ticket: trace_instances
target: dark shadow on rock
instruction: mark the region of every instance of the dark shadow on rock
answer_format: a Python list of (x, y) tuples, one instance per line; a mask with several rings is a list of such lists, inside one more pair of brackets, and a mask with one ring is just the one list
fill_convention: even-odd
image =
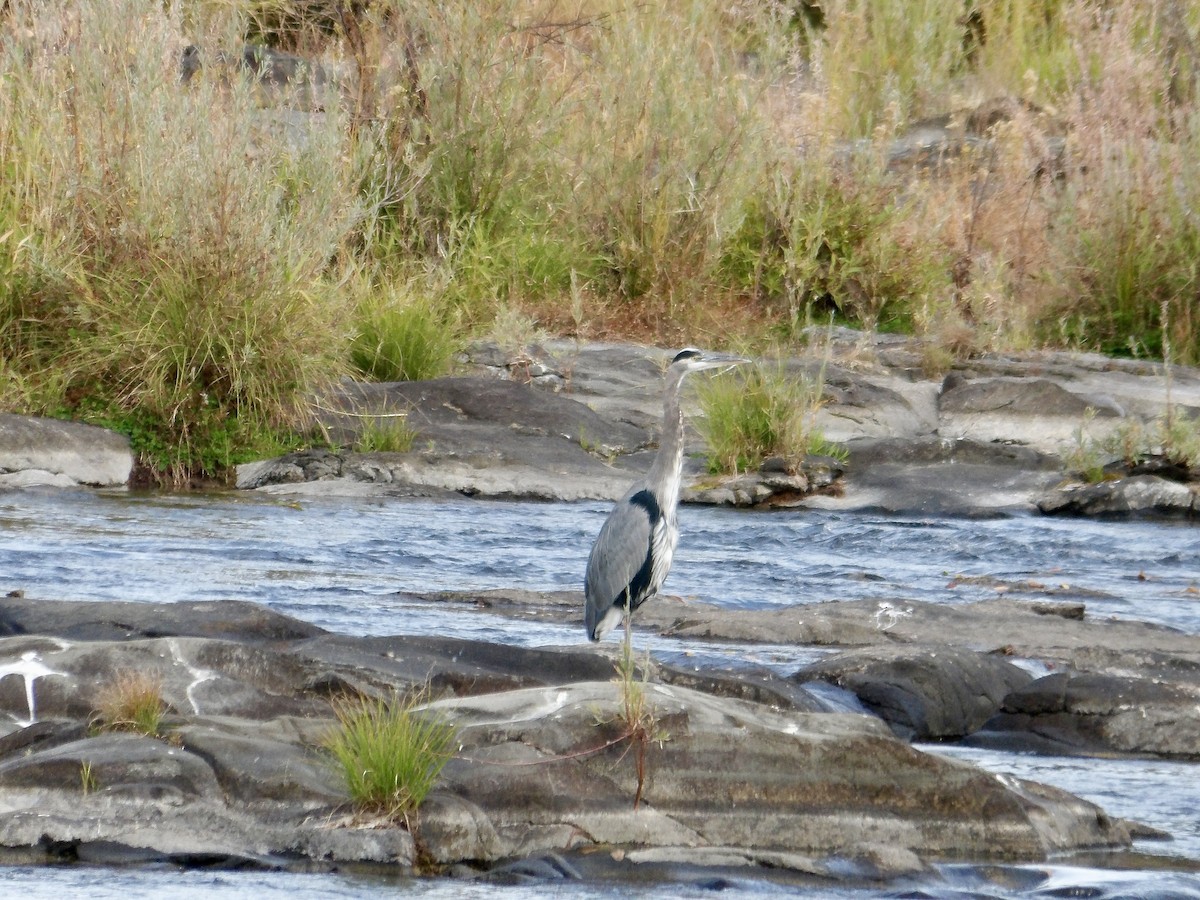
[(488, 870), (482, 877), (485, 881), (501, 884), (535, 884), (543, 882), (578, 881), (583, 877), (575, 866), (560, 854), (551, 853), (517, 860), (498, 865)]
[(715, 696), (745, 700), (779, 709), (788, 709), (806, 712), (826, 711), (826, 705), (804, 689), (803, 685), (764, 669), (725, 671), (709, 669), (689, 670), (673, 666), (659, 666), (655, 675), (656, 679), (664, 684), (677, 685)]
[(297, 640), (327, 633), (321, 628), (250, 602), (230, 600), (170, 603), (148, 603), (121, 601), (48, 601), (32, 598), (9, 598), (2, 601), (5, 620), (20, 633), (43, 635), (82, 641), (115, 641), (159, 637), (194, 636), (252, 642)]
[(614, 673), (611, 660), (586, 647), (577, 651), (525, 648), (452, 638), (402, 636), (357, 638), (330, 635), (295, 644), (291, 652), (298, 658), (342, 673), (340, 681), (325, 682), (326, 688), (350, 687), (361, 693), (387, 695), (399, 684), (415, 688), (428, 683), (436, 696), (447, 693), (458, 695), (489, 693), (523, 687), (569, 683), (574, 681), (610, 678)]
[(67, 719), (44, 719), (20, 728), (0, 738), (0, 761), (12, 755), (24, 756), (85, 738), (87, 734), (87, 726), (83, 722)]

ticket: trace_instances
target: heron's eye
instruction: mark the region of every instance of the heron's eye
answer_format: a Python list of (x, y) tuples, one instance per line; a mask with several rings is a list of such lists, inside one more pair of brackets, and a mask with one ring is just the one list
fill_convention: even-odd
[(694, 348), (686, 348), (682, 350), (674, 357), (673, 362), (679, 362), (685, 360), (698, 358), (702, 355), (700, 351)]

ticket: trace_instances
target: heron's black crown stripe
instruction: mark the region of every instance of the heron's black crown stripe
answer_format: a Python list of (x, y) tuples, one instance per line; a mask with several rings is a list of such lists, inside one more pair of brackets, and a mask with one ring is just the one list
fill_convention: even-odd
[(700, 351), (693, 348), (687, 348), (682, 350), (674, 357), (673, 362), (678, 362), (682, 360), (699, 357), (702, 355)]

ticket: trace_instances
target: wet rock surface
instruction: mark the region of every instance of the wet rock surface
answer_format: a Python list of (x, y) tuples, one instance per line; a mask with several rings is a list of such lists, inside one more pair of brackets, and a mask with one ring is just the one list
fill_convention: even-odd
[[(631, 738), (610, 645), (527, 650), (450, 638), (340, 636), (246, 603), (77, 603), (7, 598), (5, 614), (9, 635), (0, 639), (0, 710), (9, 723), (0, 737), (0, 848), (7, 859), (280, 868), (348, 865), (422, 866), (509, 882), (572, 877), (594, 867), (585, 851), (601, 849), (627, 869), (714, 872), (749, 865), (783, 878), (895, 878), (941, 858), (1038, 859), (1057, 853), (1128, 846), (1131, 826), (1062, 791), (1004, 778), (914, 749), (876, 716), (830, 712), (801, 686), (815, 668), (788, 679), (756, 671), (686, 671), (663, 666), (641, 686), (653, 726), (644, 742)], [(457, 726), (460, 749), (411, 828), (356, 816), (322, 742), (333, 724), (331, 699), (347, 695), (382, 697), (428, 683), (437, 699), (433, 706)], [(949, 646), (896, 652), (910, 622), (940, 615), (915, 607), (894, 621), (861, 604), (827, 604), (804, 612), (827, 645), (857, 648), (824, 664), (823, 678), (861, 676), (921, 687), (929, 697), (923, 722), (927, 734), (965, 730), (989, 714), (967, 697), (990, 697), (1011, 680), (1010, 705), (1030, 680), (1003, 659)], [(96, 729), (96, 712), (115, 679), (134, 671), (154, 679), (167, 709), (159, 737)], [(551, 618), (582, 602), (576, 593), (490, 592), (474, 599), (480, 610)], [(1033, 616), (1060, 624), (1079, 645), (1096, 643), (1096, 625), (1058, 610), (1031, 612), (1015, 604), (989, 610), (998, 641)], [(734, 633), (738, 617), (699, 609), (712, 633)], [(409, 602), (470, 604), (469, 595), (407, 596)], [(978, 683), (955, 695), (951, 682), (966, 676)]]
[(1072, 485), (1050, 492), (1037, 500), (1038, 510), (1046, 514), (1069, 516), (1124, 518), (1141, 516), (1195, 520), (1200, 517), (1200, 483), (1181, 483), (1169, 477), (1151, 474), (1138, 474), (1092, 484)]
[(1086, 755), (1118, 754), (1195, 760), (1200, 758), (1200, 684), (1182, 679), (1172, 683), (1145, 677), (1098, 673), (1055, 673), (1036, 680), (1009, 694), (976, 743), (1024, 744), (1044, 751)]
[[(681, 603), (659, 598), (638, 609), (638, 627), (681, 642), (694, 640), (822, 648), (822, 658), (783, 677), (755, 670), (703, 670), (703, 675), (662, 666), (656, 675), (659, 680), (792, 709), (836, 708), (823, 691), (811, 691), (812, 681), (826, 682), (854, 697), (852, 705), (879, 717), (905, 740), (955, 740), (1023, 750), (1065, 753), (1185, 758), (1200, 757), (1200, 637), (1153, 623), (1090, 617), (1084, 600), (1058, 599), (1053, 587), (1014, 584), (1011, 597), (952, 605), (918, 601), (836, 601), (759, 610), (733, 610), (695, 601)], [(453, 603), (506, 616), (567, 623), (577, 620), (579, 597), (571, 592), (488, 591), (463, 594), (454, 592), (426, 595), (430, 603)]]

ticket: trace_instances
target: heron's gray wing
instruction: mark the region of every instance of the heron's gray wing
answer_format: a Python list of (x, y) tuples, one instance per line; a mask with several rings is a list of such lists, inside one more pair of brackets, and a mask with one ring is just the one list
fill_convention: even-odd
[(624, 601), (624, 593), (632, 584), (645, 565), (651, 550), (652, 521), (648, 509), (625, 498), (618, 502), (604, 524), (589, 557), (585, 585), (587, 619), (590, 629), (614, 603)]

